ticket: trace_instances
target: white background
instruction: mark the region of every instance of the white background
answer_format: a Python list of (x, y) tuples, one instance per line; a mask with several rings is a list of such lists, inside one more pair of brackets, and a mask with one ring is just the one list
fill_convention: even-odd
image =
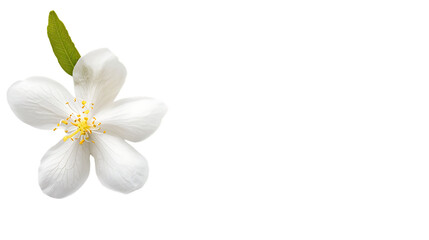
[[(283, 1), (222, 0), (210, 1), (161, 1), (58, 1), (44, 2), (36, 1), (0, 3), (0, 106), (1, 110), (0, 239), (292, 239), (429, 239), (429, 6), (426, 1)], [(170, 108), (159, 130), (147, 140), (132, 145), (148, 159), (150, 168), (149, 180), (143, 188), (128, 195), (112, 192), (101, 185), (92, 169), (89, 179), (79, 191), (64, 200), (52, 199), (41, 192), (36, 178), (40, 157), (63, 136), (59, 133), (35, 129), (19, 121), (10, 110), (6, 100), (6, 90), (14, 82), (37, 74), (57, 80), (73, 91), (72, 79), (59, 67), (46, 35), (48, 12), (55, 9), (82, 55), (97, 48), (107, 47), (117, 55), (128, 69), (127, 80), (118, 98), (143, 95), (162, 99)]]

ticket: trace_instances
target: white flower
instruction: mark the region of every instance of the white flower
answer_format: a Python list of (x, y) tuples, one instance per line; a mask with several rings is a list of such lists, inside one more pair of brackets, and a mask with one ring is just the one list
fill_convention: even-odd
[(125, 81), (126, 69), (108, 49), (99, 49), (80, 58), (73, 71), (73, 76), (76, 99), (71, 95), (62, 85), (50, 79), (42, 77), (34, 77), (14, 83), (9, 89), (7, 95), (9, 105), (17, 117), (25, 123), (37, 128), (65, 131), (65, 136), (43, 156), (39, 169), (39, 184), (43, 192), (54, 198), (61, 198), (71, 194), (81, 187), (89, 175), (90, 161), (90, 154), (94, 157), (97, 176), (104, 186), (126, 194), (142, 187), (148, 176), (148, 167), (145, 158), (124, 140), (136, 142), (144, 139), (151, 135), (158, 127), (167, 109), (163, 103), (153, 99), (141, 97), (123, 99), (113, 102)]

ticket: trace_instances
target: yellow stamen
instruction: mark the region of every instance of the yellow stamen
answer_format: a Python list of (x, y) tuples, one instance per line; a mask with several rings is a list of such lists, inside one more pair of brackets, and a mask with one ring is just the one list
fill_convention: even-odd
[(58, 128), (54, 128), (53, 131), (56, 131), (57, 129)]
[[(102, 123), (96, 123), (96, 118), (92, 117), (93, 120), (89, 121), (88, 115), (90, 111), (86, 106), (87, 102), (85, 100), (81, 100), (83, 110), (81, 114), (73, 113), (69, 115), (66, 119), (61, 120), (57, 126), (60, 126), (62, 124), (68, 125), (69, 123), (77, 128), (75, 130), (71, 131), (71, 135), (68, 129), (63, 131), (69, 135), (63, 137), (64, 142), (71, 138), (72, 141), (77, 140), (81, 145), (86, 141), (96, 143), (90, 139), (90, 134), (92, 134), (92, 130), (100, 131), (100, 128), (96, 125), (100, 126)], [(75, 97), (74, 102), (78, 101)], [(94, 103), (91, 103), (91, 106), (94, 106)], [(70, 104), (67, 101), (66, 104)], [(57, 129), (55, 127), (54, 131)], [(90, 108), (93, 109), (93, 107)], [(106, 133), (106, 131), (103, 132)]]
[(64, 137), (63, 140), (64, 142), (71, 138), (73, 141), (72, 137), (74, 136), (78, 133), (79, 133), (80, 130), (78, 128), (76, 131), (71, 134)]

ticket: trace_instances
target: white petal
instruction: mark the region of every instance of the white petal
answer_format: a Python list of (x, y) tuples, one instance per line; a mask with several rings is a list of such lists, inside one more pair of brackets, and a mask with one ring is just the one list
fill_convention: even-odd
[(125, 193), (129, 193), (142, 187), (148, 176), (148, 167), (146, 159), (132, 147), (122, 139), (118, 137), (106, 134), (92, 134), (91, 139), (96, 143), (90, 144), (91, 153), (94, 157), (97, 176), (103, 185), (113, 190)]
[(96, 112), (105, 105), (113, 102), (113, 101), (119, 92), (125, 80), (126, 74), (126, 70), (122, 63), (119, 62), (117, 57), (111, 53), (108, 49), (100, 49), (91, 52), (79, 59), (73, 70), (73, 76), (76, 96), (90, 103), (95, 103), (94, 110)]
[(90, 154), (88, 144), (79, 144), (78, 141), (71, 141), (69, 140), (65, 142), (62, 140), (51, 148), (44, 156), (41, 161), (41, 164), (39, 168), (39, 184), (43, 192), (48, 195), (55, 198), (60, 198), (65, 197), (73, 193), (81, 187), (88, 177), (90, 168), (89, 159)]
[(165, 104), (152, 98), (145, 98), (142, 97), (138, 98), (130, 98), (117, 101), (110, 107), (102, 111), (96, 115), (98, 121), (102, 123), (101, 128), (110, 134), (116, 135), (122, 138), (132, 141), (140, 141), (151, 135), (159, 126), (164, 115), (166, 114), (167, 108)]
[(24, 122), (34, 127), (45, 129), (53, 128), (62, 119), (66, 118), (69, 114), (70, 110), (65, 103), (73, 99), (70, 93), (59, 83), (50, 79), (42, 77), (34, 77), (15, 83), (8, 89), (7, 96), (10, 107), (17, 117)]

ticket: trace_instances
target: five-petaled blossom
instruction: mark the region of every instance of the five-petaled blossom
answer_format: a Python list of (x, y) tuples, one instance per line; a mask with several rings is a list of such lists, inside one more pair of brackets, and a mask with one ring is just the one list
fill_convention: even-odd
[(34, 77), (14, 83), (9, 89), (7, 95), (9, 105), (17, 117), (25, 123), (37, 128), (46, 129), (61, 130), (65, 132), (65, 136), (43, 156), (39, 169), (39, 184), (43, 192), (54, 198), (61, 198), (71, 194), (81, 187), (89, 175), (90, 161), (90, 154), (94, 157), (97, 176), (104, 186), (126, 194), (142, 187), (148, 176), (148, 166), (144, 157), (128, 144), (125, 140), (136, 142), (144, 139), (151, 135), (158, 127), (168, 108), (161, 102), (150, 98), (142, 97), (130, 98), (114, 101), (125, 80), (126, 74), (126, 69), (108, 49), (98, 49), (80, 58), (74, 68), (73, 73), (74, 86), (76, 97), (72, 96), (62, 85), (50, 79), (42, 77)]

